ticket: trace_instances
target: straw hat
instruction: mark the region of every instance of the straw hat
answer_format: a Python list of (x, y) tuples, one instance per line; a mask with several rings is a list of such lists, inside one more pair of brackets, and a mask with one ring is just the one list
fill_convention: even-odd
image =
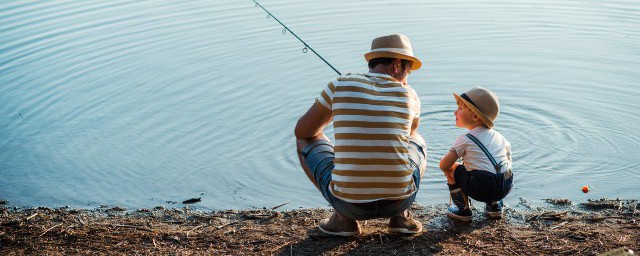
[(391, 35), (380, 37), (373, 39), (371, 47), (371, 51), (365, 54), (366, 61), (377, 58), (395, 58), (404, 59), (412, 61), (412, 70), (418, 70), (422, 65), (421, 61), (414, 56), (409, 38), (402, 34), (394, 34)]
[(493, 92), (487, 89), (480, 87), (475, 87), (470, 90), (466, 92), (461, 95), (453, 94), (456, 99), (461, 101), (468, 107), (472, 110), (472, 112), (479, 116), (485, 125), (489, 128), (494, 128), (494, 122), (497, 117), (499, 113), (499, 103), (497, 95)]

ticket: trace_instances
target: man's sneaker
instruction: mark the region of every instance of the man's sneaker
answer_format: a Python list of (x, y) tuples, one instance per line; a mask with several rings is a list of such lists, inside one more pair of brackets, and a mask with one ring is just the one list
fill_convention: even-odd
[(336, 236), (355, 236), (361, 234), (361, 228), (358, 222), (354, 220), (347, 219), (343, 217), (336, 212), (328, 219), (322, 219), (318, 227), (320, 231), (326, 234)]
[(472, 220), (472, 212), (470, 208), (469, 198), (464, 193), (456, 184), (453, 185), (449, 185), (450, 194), (453, 205), (448, 208), (448, 216), (454, 219), (467, 222)]
[(502, 218), (503, 210), (503, 204), (502, 200), (499, 201), (490, 203), (486, 203), (485, 210), (487, 216), (492, 219), (500, 219)]
[(406, 211), (406, 216), (404, 212), (400, 215), (391, 217), (388, 226), (387, 230), (392, 233), (411, 234), (416, 234), (422, 232), (422, 223), (412, 218), (410, 214)]

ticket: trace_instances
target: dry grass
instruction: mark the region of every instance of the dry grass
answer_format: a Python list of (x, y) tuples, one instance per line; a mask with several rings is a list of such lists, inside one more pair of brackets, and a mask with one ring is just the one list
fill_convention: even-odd
[(489, 220), (482, 216), (482, 211), (475, 211), (474, 221), (470, 224), (454, 223), (444, 216), (445, 206), (414, 207), (415, 216), (425, 225), (425, 232), (419, 235), (410, 236), (396, 235), (385, 232), (386, 222), (382, 220), (368, 221), (364, 226), (364, 234), (358, 237), (338, 238), (325, 236), (316, 229), (317, 223), (330, 215), (330, 211), (321, 209), (285, 211), (280, 212), (272, 210), (203, 212), (186, 212), (182, 209), (165, 209), (161, 207), (154, 209), (129, 212), (121, 208), (103, 208), (95, 210), (79, 210), (39, 208), (35, 209), (11, 210), (0, 208), (0, 255), (29, 255), (38, 254), (57, 255), (130, 254), (233, 255), (297, 255), (338, 254), (365, 255), (484, 254), (488, 255), (595, 254), (624, 246), (635, 250), (640, 249), (640, 215), (636, 210), (637, 201), (625, 201), (624, 207), (593, 211), (574, 207), (565, 211), (524, 211), (508, 210), (505, 219), (498, 221)]

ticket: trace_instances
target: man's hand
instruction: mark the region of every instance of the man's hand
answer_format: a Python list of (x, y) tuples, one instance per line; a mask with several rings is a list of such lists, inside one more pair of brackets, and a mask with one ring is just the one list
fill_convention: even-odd
[(315, 137), (320, 134), (321, 134), (324, 127), (330, 123), (332, 119), (332, 113), (330, 109), (328, 109), (317, 102), (311, 106), (311, 108), (299, 119), (295, 128), (295, 135), (297, 139), (307, 139)]

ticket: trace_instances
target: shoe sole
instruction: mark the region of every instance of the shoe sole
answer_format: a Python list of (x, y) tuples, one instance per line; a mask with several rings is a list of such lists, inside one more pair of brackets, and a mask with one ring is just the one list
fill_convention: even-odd
[(326, 234), (336, 236), (341, 236), (346, 237), (359, 235), (360, 234), (360, 230), (354, 231), (328, 231), (322, 228), (322, 225), (328, 221), (328, 219), (324, 219), (326, 220), (322, 220), (319, 226), (318, 225), (319, 230)]
[(452, 213), (448, 212), (447, 214), (449, 217), (460, 221), (469, 222), (472, 220), (472, 216), (462, 216), (456, 215)]
[(387, 231), (391, 233), (409, 234), (414, 234), (421, 233), (422, 231), (422, 227), (421, 227), (417, 230), (412, 230), (405, 228), (387, 228)]
[(487, 217), (491, 218), (492, 219), (501, 219), (502, 217), (502, 212), (486, 212)]

